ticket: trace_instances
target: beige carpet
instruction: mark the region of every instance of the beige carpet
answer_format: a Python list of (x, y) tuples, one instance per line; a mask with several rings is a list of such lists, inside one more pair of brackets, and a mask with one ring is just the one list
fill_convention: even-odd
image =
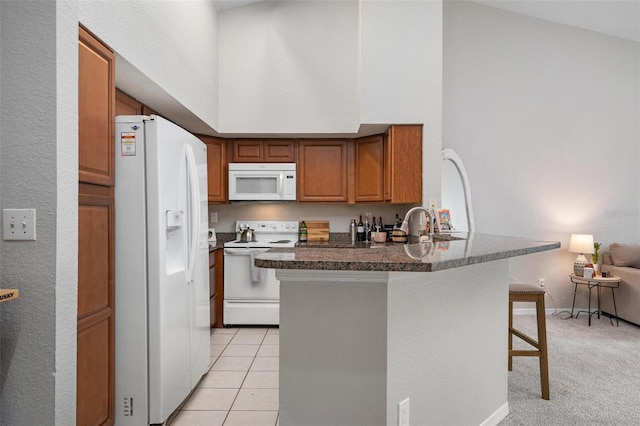
[[(506, 426), (515, 425), (640, 425), (640, 327), (620, 321), (620, 327), (611, 326), (608, 318), (603, 316), (599, 320), (594, 314), (591, 327), (587, 325), (587, 315), (581, 314), (579, 318), (561, 319), (558, 315), (547, 316), (547, 328), (549, 352), (550, 402), (540, 398), (540, 387), (538, 359), (530, 357), (514, 358), (513, 371), (509, 373), (509, 390), (508, 395), (510, 414), (501, 424)], [(514, 316), (515, 327), (535, 336), (535, 316)], [(523, 344), (517, 347), (527, 347)]]

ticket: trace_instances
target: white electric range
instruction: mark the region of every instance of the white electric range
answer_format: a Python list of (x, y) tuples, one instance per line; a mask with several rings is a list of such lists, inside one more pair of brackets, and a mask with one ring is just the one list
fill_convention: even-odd
[[(279, 282), (275, 277), (275, 270), (254, 267), (254, 257), (274, 247), (294, 247), (298, 237), (298, 221), (236, 221), (237, 240), (224, 243), (224, 284), (223, 319), (225, 326), (238, 325), (279, 325)], [(247, 228), (253, 229), (254, 239), (249, 242), (242, 242), (240, 238), (243, 230)]]

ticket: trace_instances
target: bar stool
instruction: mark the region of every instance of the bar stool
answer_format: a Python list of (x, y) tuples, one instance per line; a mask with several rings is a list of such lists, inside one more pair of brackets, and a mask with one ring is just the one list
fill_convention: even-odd
[[(545, 294), (544, 290), (534, 285), (526, 284), (517, 284), (509, 283), (509, 327), (508, 350), (508, 370), (512, 372), (512, 358), (515, 356), (534, 356), (539, 357), (542, 398), (546, 400), (550, 400), (549, 391), (548, 358), (547, 350), (546, 327), (544, 296)], [(513, 327), (513, 302), (536, 302), (537, 329), (537, 341)], [(537, 349), (533, 350), (513, 350), (513, 337), (514, 335)]]

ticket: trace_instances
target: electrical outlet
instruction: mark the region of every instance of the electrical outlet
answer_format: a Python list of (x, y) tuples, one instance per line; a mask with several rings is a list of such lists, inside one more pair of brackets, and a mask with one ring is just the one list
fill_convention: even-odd
[(218, 221), (218, 213), (216, 212), (210, 212), (210, 222), (213, 223), (217, 223)]
[(434, 199), (429, 199), (428, 205), (428, 209), (429, 208), (434, 210), (437, 209), (437, 201)]
[(546, 288), (545, 278), (538, 278), (538, 283), (540, 287), (544, 289), (545, 288)]
[(410, 414), (409, 409), (409, 402), (411, 401), (407, 398), (399, 403), (398, 404), (398, 426), (410, 426), (409, 419)]

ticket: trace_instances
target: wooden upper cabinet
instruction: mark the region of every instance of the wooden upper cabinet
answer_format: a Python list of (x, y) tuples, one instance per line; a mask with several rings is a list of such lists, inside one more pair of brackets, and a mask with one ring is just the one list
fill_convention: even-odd
[(297, 168), (298, 184), (298, 202), (348, 202), (348, 158), (347, 141), (343, 139), (314, 139), (312, 140), (300, 140), (299, 147)]
[(384, 139), (384, 200), (391, 203), (422, 203), (422, 125), (392, 125), (387, 132)]
[(295, 162), (295, 139), (237, 139), (232, 141), (232, 162), (246, 163), (249, 162), (286, 163)]
[(374, 136), (354, 139), (354, 198), (355, 202), (384, 202), (384, 139), (383, 135), (376, 135)]
[(106, 47), (80, 26), (79, 33), (79, 66), (78, 107), (79, 115), (78, 119), (79, 133), (79, 178), (81, 182), (110, 186), (114, 185), (114, 146), (115, 86), (115, 55)]
[(142, 114), (143, 105), (135, 99), (125, 93), (121, 91), (116, 89), (115, 98), (115, 116), (124, 115), (138, 115)]
[(203, 135), (197, 135), (207, 146), (207, 162), (208, 194), (208, 202), (222, 203), (227, 201), (227, 171), (228, 167), (226, 159), (226, 152), (225, 148), (226, 142), (224, 139), (216, 137)]

